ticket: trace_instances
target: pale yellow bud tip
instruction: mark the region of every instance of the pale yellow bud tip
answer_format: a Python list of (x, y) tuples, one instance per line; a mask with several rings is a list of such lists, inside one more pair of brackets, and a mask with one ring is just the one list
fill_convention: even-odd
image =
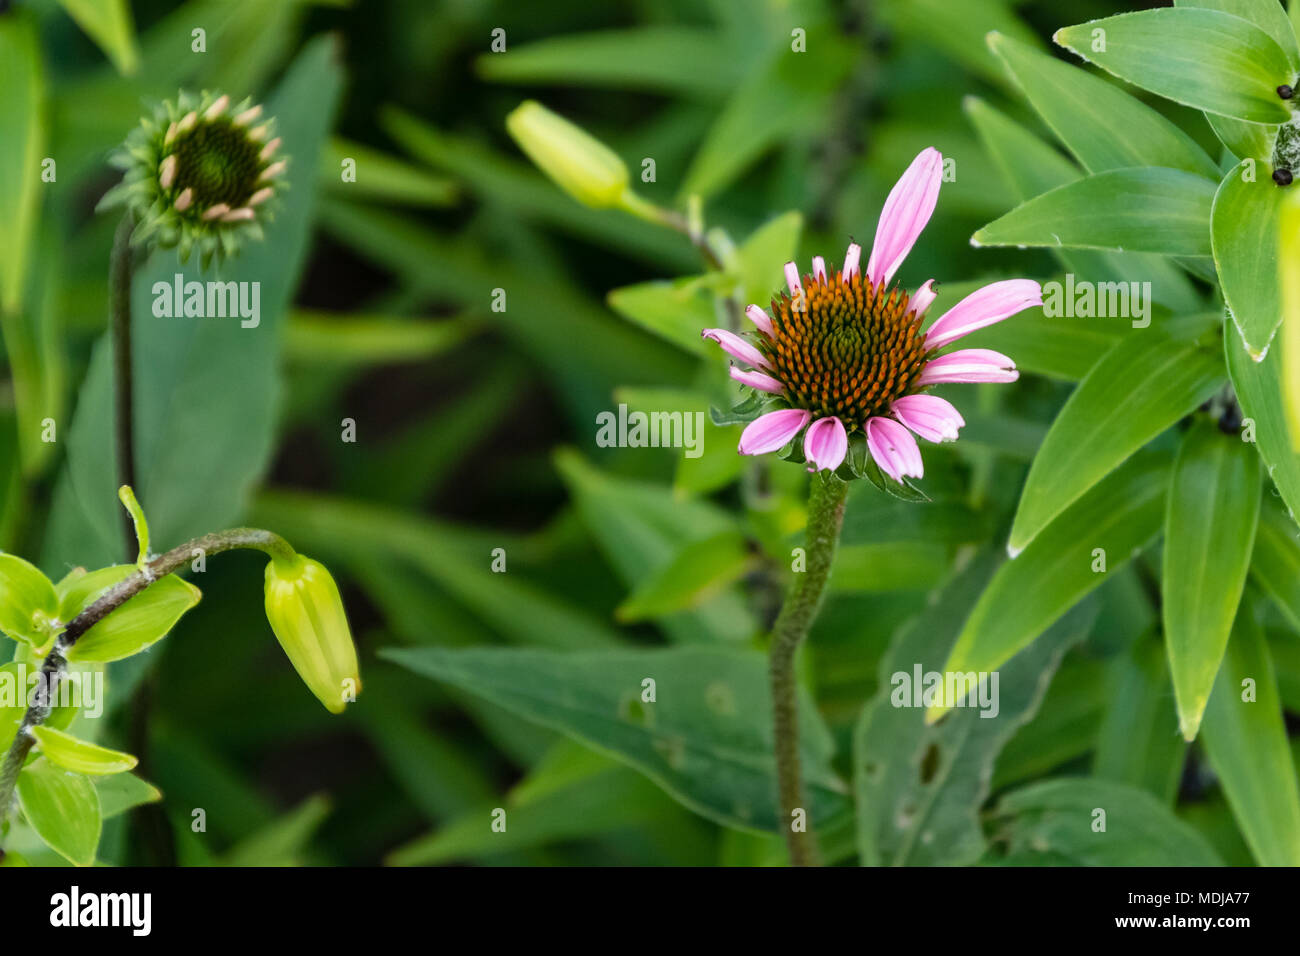
[(620, 205), (629, 183), (629, 174), (626, 165), (614, 152), (579, 127), (532, 100), (523, 103), (506, 117), (506, 129), (532, 161), (561, 188), (583, 204), (597, 208), (611, 208)]

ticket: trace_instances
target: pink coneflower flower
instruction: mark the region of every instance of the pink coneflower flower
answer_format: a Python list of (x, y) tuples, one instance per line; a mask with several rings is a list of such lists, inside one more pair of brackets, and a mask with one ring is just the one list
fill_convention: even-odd
[(803, 453), (813, 469), (837, 469), (844, 460), (852, 432), (863, 428), (869, 453), (882, 471), (897, 481), (923, 475), (922, 457), (913, 433), (931, 442), (954, 441), (965, 420), (949, 402), (926, 391), (932, 385), (957, 382), (1010, 382), (1019, 377), (1011, 358), (988, 349), (960, 349), (939, 355), (939, 351), (970, 332), (1042, 303), (1041, 287), (1034, 280), (1020, 279), (991, 283), (966, 297), (921, 331), (926, 312), (935, 296), (931, 279), (911, 295), (890, 282), (934, 212), (942, 177), (942, 155), (930, 147), (917, 156), (886, 199), (864, 274), (859, 268), (861, 246), (850, 243), (841, 270), (829, 273), (822, 257), (813, 257), (811, 274), (801, 276), (793, 262), (784, 266), (788, 290), (772, 300), (770, 315), (758, 305), (749, 305), (745, 313), (757, 330), (748, 337), (717, 328), (702, 331), (747, 368), (731, 367), (732, 378), (757, 390), (779, 396), (788, 406), (762, 415), (745, 428), (738, 447), (741, 454), (756, 455), (779, 450), (804, 430)]

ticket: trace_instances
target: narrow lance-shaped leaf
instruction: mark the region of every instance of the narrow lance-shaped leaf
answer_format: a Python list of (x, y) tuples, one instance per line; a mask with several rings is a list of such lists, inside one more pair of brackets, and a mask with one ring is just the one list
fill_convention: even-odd
[[(1017, 200), (1021, 202), (1060, 186), (1081, 179), (1084, 174), (1056, 149), (1016, 122), (976, 97), (967, 97), (963, 103), (965, 111), (978, 132), (981, 142), (1006, 180)], [(1052, 250), (1070, 273), (1093, 280), (1117, 280), (1129, 282), (1149, 282), (1154, 300), (1177, 311), (1193, 311), (1199, 306), (1199, 295), (1184, 272), (1165, 257), (1149, 253), (1099, 251), (1061, 248)], [(1063, 345), (1076, 356), (1075, 363), (1086, 362), (1079, 373), (1070, 377), (1077, 381), (1094, 363), (1095, 358)], [(1099, 337), (1099, 330), (1079, 328), (1079, 323), (1069, 320), (1074, 327), (1073, 336)], [(983, 331), (1005, 327), (1006, 323), (998, 323)], [(1019, 367), (1026, 368), (1017, 350), (1016, 357)]]
[(1288, 518), (1283, 509), (1273, 503), (1268, 494), (1262, 504), (1250, 570), (1252, 581), (1270, 597), (1293, 629), (1300, 633), (1300, 541), (1296, 525)]
[(1282, 406), (1278, 399), (1281, 390), (1282, 348), (1272, 348), (1260, 362), (1253, 361), (1237, 342), (1225, 335), (1226, 362), (1234, 390), (1243, 413), (1243, 436), (1252, 440), (1267, 468), (1268, 473), (1293, 519), (1300, 517), (1300, 455), (1293, 450)]
[[(1147, 453), (1126, 464), (1069, 507), (1033, 541), (1019, 557), (1002, 565), (970, 614), (942, 670), (949, 672), (992, 672), (1051, 625), (1084, 596), (1115, 574), (1133, 555), (1151, 542), (1161, 527), (1169, 465), (1162, 456)], [(942, 704), (927, 709), (927, 721), (934, 722), (949, 709)]]
[(1109, 170), (1059, 187), (1027, 201), (976, 232), (970, 241), (977, 246), (1022, 246), (1067, 247), (1149, 252), (1182, 256), (1210, 256), (1209, 224), (1215, 184), (1202, 176), (1180, 170), (1152, 167), (1146, 168)]
[(1211, 234), (1213, 253), (1224, 297), (1241, 342), (1256, 362), (1263, 358), (1282, 319), (1279, 273), (1279, 216), (1285, 192), (1272, 181), (1269, 166), (1248, 160), (1232, 169), (1223, 179), (1215, 196), (1211, 216)]
[(1174, 6), (1215, 10), (1250, 21), (1272, 37), (1286, 54), (1289, 61), (1294, 68), (1300, 69), (1300, 47), (1297, 43), (1296, 33), (1280, 0), (1174, 0)]
[(1186, 740), (1194, 740), (1237, 612), (1254, 543), (1260, 503), (1260, 462), (1252, 447), (1235, 434), (1225, 436), (1213, 423), (1204, 420), (1196, 422), (1184, 437), (1174, 468), (1167, 504), (1162, 582), (1162, 617), (1181, 729)]
[(1300, 795), (1297, 791), (1296, 769), (1288, 743), (1273, 663), (1267, 643), (1249, 608), (1243, 605), (1206, 710), (1201, 736), (1209, 761), (1217, 774), (1238, 825), (1257, 861), (1262, 865), (1300, 866)]
[(1117, 344), (1088, 374), (1062, 408), (1037, 453), (1026, 481), (1007, 547), (1014, 556), (1027, 546), (1054, 518), (1094, 484), (1141, 447), (1215, 394), (1225, 378), (1221, 362), (1210, 352), (1191, 343), (1175, 341), (1158, 333), (1144, 333)]
[(1247, 20), (1219, 11), (1181, 7), (1127, 13), (1058, 30), (1053, 40), (1089, 61), (1137, 86), (1196, 109), (1258, 123), (1285, 123), (1292, 112), (1276, 93), (1277, 86), (1295, 81), (1294, 71), (1286, 53), (1268, 33)]
[(1218, 179), (1218, 168), (1206, 153), (1177, 125), (1108, 81), (1029, 46), (995, 33), (988, 36), (989, 47), (1002, 61), (1030, 103), (1059, 138), (1091, 174), (1121, 168), (1148, 166), (1175, 168)]
[(109, 775), (131, 770), (138, 762), (137, 758), (130, 754), (108, 748), (92, 742), (80, 739), (64, 731), (48, 726), (37, 726), (31, 729), (38, 748), (51, 763), (66, 770), (89, 775)]

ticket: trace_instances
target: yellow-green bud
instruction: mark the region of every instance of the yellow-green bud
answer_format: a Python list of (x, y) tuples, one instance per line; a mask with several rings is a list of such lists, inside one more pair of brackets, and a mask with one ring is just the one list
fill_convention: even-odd
[(613, 151), (580, 128), (535, 101), (528, 100), (517, 107), (506, 119), (507, 130), (533, 162), (560, 187), (581, 203), (596, 208), (609, 208), (622, 205), (629, 182), (629, 173), (624, 163)]
[(360, 689), (358, 660), (338, 588), (328, 570), (320, 562), (296, 554), (292, 559), (275, 558), (266, 566), (265, 599), (267, 618), (277, 639), (305, 684), (329, 711), (341, 714), (347, 702), (354, 701)]

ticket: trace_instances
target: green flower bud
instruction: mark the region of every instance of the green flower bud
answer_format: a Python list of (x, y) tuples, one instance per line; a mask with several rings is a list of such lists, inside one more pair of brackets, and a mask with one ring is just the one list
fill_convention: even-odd
[(354, 701), (360, 688), (358, 660), (338, 588), (328, 570), (320, 562), (296, 554), (292, 559), (274, 558), (266, 567), (265, 596), (267, 618), (277, 639), (305, 684), (331, 713), (342, 713), (347, 702)]
[(596, 208), (610, 208), (623, 205), (628, 192), (629, 174), (626, 166), (614, 152), (580, 128), (531, 99), (521, 104), (506, 119), (507, 130), (532, 161), (560, 187), (581, 203)]
[(125, 172), (124, 180), (101, 199), (99, 209), (126, 205), (136, 218), (131, 242), (178, 249), (182, 263), (198, 250), (202, 265), (236, 255), (243, 240), (261, 240), (263, 223), (270, 220), (288, 161), (278, 152), (282, 141), (274, 133), (274, 121), (263, 116), (261, 107), (246, 100), (234, 105), (229, 96), (206, 92), (199, 97), (182, 91), (176, 100), (164, 102), (132, 132), (111, 161)]

